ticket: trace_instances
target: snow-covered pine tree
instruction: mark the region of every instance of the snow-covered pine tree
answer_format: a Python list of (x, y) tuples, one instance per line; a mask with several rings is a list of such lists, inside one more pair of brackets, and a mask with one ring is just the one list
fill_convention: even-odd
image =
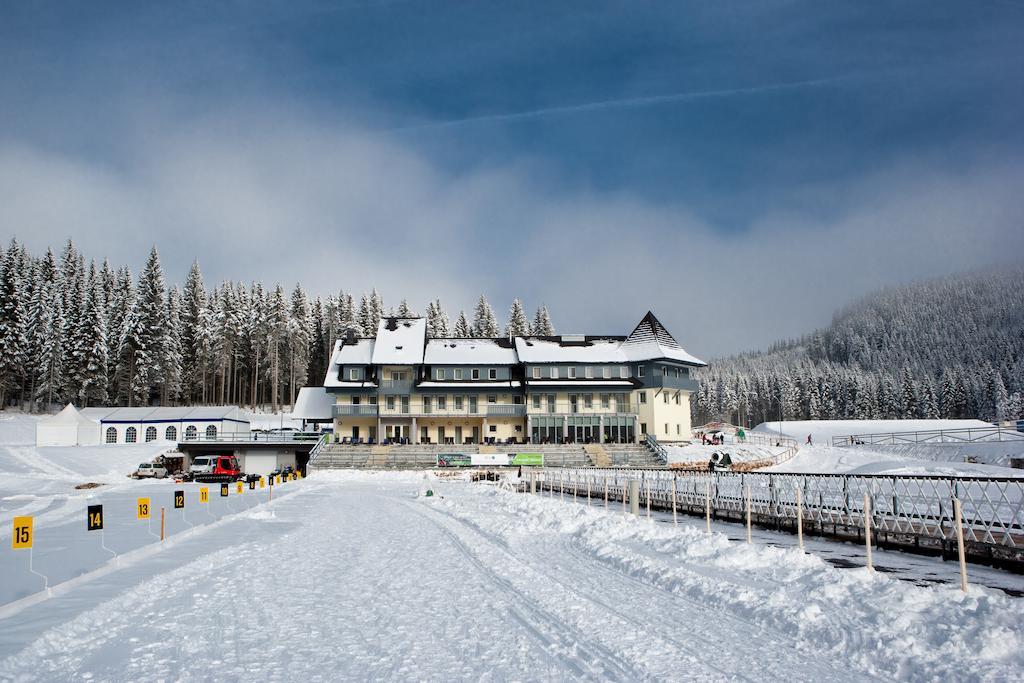
[(322, 298), (318, 296), (313, 299), (310, 316), (312, 327), (309, 346), (309, 361), (308, 374), (311, 381), (321, 382), (326, 372), (327, 346), (327, 325), (326, 308)]
[(940, 415), (939, 409), (934, 387), (930, 378), (925, 377), (920, 386), (919, 412), (918, 417), (925, 419), (938, 419)]
[(548, 310), (546, 306), (542, 305), (536, 311), (531, 331), (531, 335), (542, 336), (551, 336), (555, 335), (555, 330), (552, 324)]
[(454, 326), (453, 335), (457, 338), (468, 338), (472, 336), (470, 326), (464, 310), (460, 310), (457, 320)]
[(474, 318), (471, 330), (471, 336), (479, 338), (496, 338), (500, 333), (497, 320), (491, 307), (482, 293), (474, 309)]
[(442, 306), (439, 298), (434, 301), (436, 320), (435, 324), (436, 330), (436, 336), (442, 338), (451, 336), (451, 323), (449, 318)]
[(909, 367), (905, 365), (901, 371), (900, 386), (900, 397), (899, 401), (900, 415), (901, 419), (911, 419), (916, 417), (919, 412), (917, 392), (917, 387)]
[(162, 395), (161, 404), (166, 405), (177, 404), (183, 393), (183, 345), (181, 320), (183, 307), (182, 294), (176, 285), (168, 290), (166, 306), (167, 314), (164, 338), (163, 342), (164, 348)]
[(397, 317), (416, 317), (416, 313), (410, 308), (405, 298), (403, 298), (400, 302), (397, 312)]
[(26, 335), (26, 302), (21, 299), (21, 287), (19, 267), (20, 251), (17, 242), (12, 238), (9, 248), (3, 255), (0, 277), (0, 409), (5, 408), (13, 393), (20, 389), (25, 369), (29, 344)]
[(306, 383), (309, 361), (310, 317), (308, 299), (302, 287), (297, 284), (292, 294), (288, 321), (289, 387), (288, 404), (293, 406), (299, 390)]
[(181, 322), (182, 387), (185, 401), (190, 403), (202, 400), (204, 375), (200, 354), (201, 346), (200, 331), (206, 303), (206, 293), (198, 259), (192, 265), (187, 276), (182, 297)]
[(521, 303), (519, 299), (515, 298), (512, 303), (509, 314), (509, 318), (505, 332), (506, 336), (526, 336), (530, 334), (530, 324)]
[(381, 320), (384, 315), (384, 305), (383, 300), (376, 288), (373, 288), (370, 297), (370, 311), (369, 328), (366, 333), (371, 335), (375, 334), (379, 326)]
[(288, 326), (288, 308), (283, 288), (278, 284), (269, 298), (267, 323), (268, 327), (268, 372), (270, 384), (270, 401), (272, 408), (275, 413), (279, 411), (281, 406), (281, 386), (285, 360), (284, 356)]
[(373, 313), (370, 301), (365, 293), (361, 296), (357, 321), (359, 325), (366, 334), (371, 334), (375, 332), (377, 327), (373, 320)]
[(265, 291), (260, 281), (252, 284), (249, 300), (250, 311), (247, 320), (246, 338), (249, 346), (249, 352), (251, 359), (249, 370), (249, 403), (254, 408), (261, 403), (261, 398), (264, 394), (260, 390), (262, 385), (261, 380), (266, 374), (268, 351), (267, 346), (269, 331), (269, 320), (268, 303)]
[(78, 386), (77, 391), (77, 398), (83, 406), (102, 405), (108, 401), (108, 363), (109, 351), (106, 336), (106, 308), (102, 278), (91, 263), (84, 309), (77, 325), (75, 359)]
[(111, 397), (115, 403), (124, 404), (128, 398), (128, 389), (125, 382), (133, 362), (129, 364), (124, 346), (125, 336), (133, 322), (131, 313), (134, 307), (135, 291), (131, 271), (126, 267), (120, 267), (116, 273), (113, 296), (108, 302), (108, 321), (107, 334), (108, 346), (111, 352), (108, 361), (109, 380), (108, 387)]

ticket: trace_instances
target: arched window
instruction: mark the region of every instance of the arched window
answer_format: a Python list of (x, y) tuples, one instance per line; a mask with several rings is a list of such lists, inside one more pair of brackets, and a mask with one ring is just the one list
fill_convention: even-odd
[(185, 435), (185, 440), (195, 440), (197, 437), (197, 429), (194, 425), (190, 425), (186, 428)]
[(135, 427), (128, 427), (125, 433), (125, 443), (137, 443), (137, 431)]
[(148, 442), (155, 441), (157, 438), (157, 430), (155, 426), (150, 426), (146, 428), (145, 437), (145, 441)]
[(173, 441), (177, 440), (177, 431), (176, 427), (172, 426), (168, 426), (165, 431), (165, 440), (169, 441)]
[(116, 428), (112, 427), (107, 427), (105, 434), (105, 443), (117, 443), (117, 432)]
[(216, 439), (217, 435), (217, 429), (215, 425), (208, 425), (205, 431), (205, 435), (207, 439)]

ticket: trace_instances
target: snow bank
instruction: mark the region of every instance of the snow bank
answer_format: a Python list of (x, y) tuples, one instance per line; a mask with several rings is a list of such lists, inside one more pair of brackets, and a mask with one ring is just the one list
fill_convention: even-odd
[(771, 447), (731, 442), (726, 444), (716, 446), (696, 444), (689, 444), (684, 446), (674, 445), (665, 445), (669, 463), (691, 463), (698, 462), (707, 463), (714, 452), (728, 453), (733, 463), (739, 463), (773, 459), (788, 449), (781, 447)]

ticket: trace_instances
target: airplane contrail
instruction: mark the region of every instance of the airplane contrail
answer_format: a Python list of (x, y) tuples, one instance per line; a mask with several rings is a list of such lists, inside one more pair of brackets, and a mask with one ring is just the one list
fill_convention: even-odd
[(475, 123), (512, 121), (532, 119), (568, 114), (619, 108), (627, 108), (695, 100), (822, 86), (854, 78), (853, 74), (825, 78), (775, 83), (746, 87), (685, 92), (588, 102), (577, 104), (548, 107), (525, 111), (479, 115), (455, 119), (428, 122), (395, 128), (391, 131), (404, 131), (451, 127)]

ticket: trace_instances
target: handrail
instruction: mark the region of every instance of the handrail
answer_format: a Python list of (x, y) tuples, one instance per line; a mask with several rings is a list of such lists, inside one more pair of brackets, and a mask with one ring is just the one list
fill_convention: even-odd
[(841, 435), (833, 436), (831, 442), (833, 446), (888, 445), (966, 443), (1014, 441), (1012, 442), (1024, 442), (1024, 433), (996, 426), (952, 429), (925, 430), (898, 432), (887, 432)]
[(668, 464), (668, 454), (667, 449), (658, 442), (656, 437), (652, 434), (645, 434), (644, 445), (664, 464)]

